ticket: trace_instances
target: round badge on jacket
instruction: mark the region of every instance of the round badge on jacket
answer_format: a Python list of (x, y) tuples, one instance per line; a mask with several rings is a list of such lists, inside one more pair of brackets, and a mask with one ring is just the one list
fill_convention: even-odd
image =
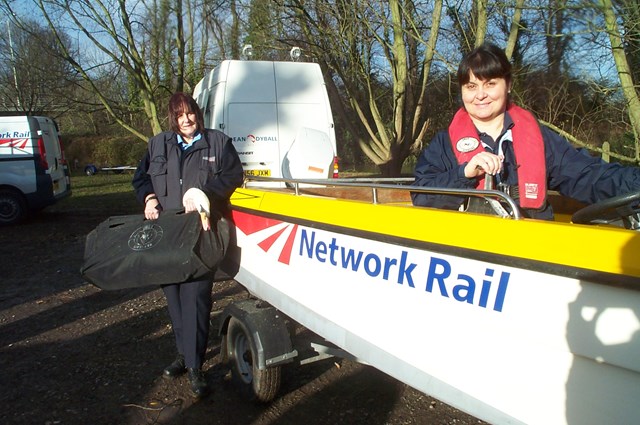
[(456, 149), (460, 152), (466, 153), (469, 152), (474, 151), (479, 145), (479, 140), (475, 138), (471, 137), (465, 137), (461, 139), (456, 143)]

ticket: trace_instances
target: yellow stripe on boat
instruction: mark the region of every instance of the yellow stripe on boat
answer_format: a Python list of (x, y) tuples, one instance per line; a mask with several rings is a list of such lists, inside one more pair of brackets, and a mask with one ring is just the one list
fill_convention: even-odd
[(412, 206), (408, 203), (395, 203), (375, 204), (365, 201), (309, 195), (297, 195), (293, 193), (267, 189), (242, 188), (237, 190), (230, 200), (234, 207), (258, 211), (262, 214), (267, 214), (307, 221), (386, 236), (469, 250), (517, 259), (540, 262), (563, 267), (575, 268), (640, 279), (640, 233), (610, 226), (580, 225), (568, 223), (526, 219), (514, 220), (484, 215)]

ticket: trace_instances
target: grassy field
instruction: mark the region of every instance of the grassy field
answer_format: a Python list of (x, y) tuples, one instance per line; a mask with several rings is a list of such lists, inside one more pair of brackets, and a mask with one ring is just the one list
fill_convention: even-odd
[[(77, 172), (71, 176), (72, 195), (46, 210), (65, 213), (69, 211), (113, 215), (142, 213), (142, 205), (137, 203), (131, 182), (134, 173), (127, 172), (119, 174), (107, 173), (100, 173), (90, 176)], [(379, 175), (374, 173), (358, 172), (343, 172), (340, 177), (374, 177)]]
[(142, 206), (137, 203), (131, 182), (133, 173), (124, 173), (120, 174), (97, 174), (89, 177), (83, 174), (75, 174), (71, 176), (72, 195), (51, 207), (51, 211), (63, 212), (71, 210), (75, 212), (99, 212), (111, 214), (129, 214), (142, 212)]

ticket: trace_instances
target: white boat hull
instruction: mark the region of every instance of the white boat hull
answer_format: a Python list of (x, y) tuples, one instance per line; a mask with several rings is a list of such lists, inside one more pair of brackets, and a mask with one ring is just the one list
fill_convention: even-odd
[(404, 243), (365, 233), (346, 232), (330, 226), (299, 224), (296, 220), (268, 219), (252, 213), (233, 211), (241, 257), (237, 280), (254, 294), (308, 328), (367, 363), (411, 386), (490, 423), (569, 424), (638, 423), (640, 408), (640, 290), (599, 283), (477, 259), (430, 250), (411, 240)]

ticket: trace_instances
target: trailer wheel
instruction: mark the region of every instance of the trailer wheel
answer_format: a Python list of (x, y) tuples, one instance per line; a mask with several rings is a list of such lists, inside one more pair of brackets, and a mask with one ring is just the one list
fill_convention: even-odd
[(232, 378), (236, 385), (252, 399), (261, 402), (269, 402), (274, 399), (279, 389), (281, 380), (281, 366), (275, 366), (260, 370), (254, 360), (257, 356), (254, 340), (244, 324), (233, 316), (229, 322), (226, 338), (226, 342), (223, 346), (226, 350), (226, 356), (231, 367)]
[(22, 221), (27, 216), (27, 209), (24, 197), (19, 193), (13, 190), (5, 189), (0, 190), (0, 226), (14, 225)]
[(84, 171), (87, 176), (91, 176), (95, 175), (98, 171), (97, 167), (91, 164), (85, 167)]

